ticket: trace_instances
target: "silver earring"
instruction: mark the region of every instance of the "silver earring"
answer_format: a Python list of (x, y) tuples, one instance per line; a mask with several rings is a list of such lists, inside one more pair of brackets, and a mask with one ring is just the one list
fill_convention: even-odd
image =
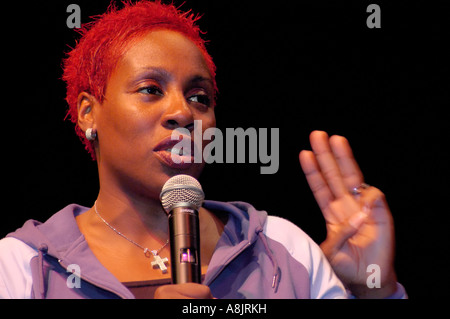
[(96, 139), (97, 135), (96, 130), (95, 132), (92, 128), (88, 128), (85, 133), (87, 140), (92, 141), (94, 141)]

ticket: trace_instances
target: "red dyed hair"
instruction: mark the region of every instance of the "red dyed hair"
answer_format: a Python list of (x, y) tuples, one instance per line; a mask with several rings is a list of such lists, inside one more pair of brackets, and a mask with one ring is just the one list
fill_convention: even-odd
[(216, 94), (217, 90), (215, 79), (215, 66), (210, 55), (206, 51), (205, 42), (201, 37), (202, 33), (196, 23), (199, 18), (190, 12), (181, 12), (172, 4), (163, 4), (158, 0), (154, 2), (145, 0), (136, 3), (126, 2), (123, 8), (118, 10), (112, 3), (105, 14), (94, 17), (94, 21), (86, 24), (79, 30), (81, 37), (74, 49), (69, 52), (67, 57), (64, 61), (63, 79), (67, 85), (67, 91), (66, 100), (69, 106), (67, 116), (75, 125), (75, 131), (95, 160), (94, 144), (86, 139), (85, 134), (77, 124), (78, 117), (77, 104), (79, 93), (86, 92), (94, 96), (99, 101), (103, 103), (107, 82), (117, 62), (124, 53), (131, 41), (152, 30), (159, 29), (166, 29), (179, 32), (195, 43), (200, 50), (206, 62), (213, 81)]

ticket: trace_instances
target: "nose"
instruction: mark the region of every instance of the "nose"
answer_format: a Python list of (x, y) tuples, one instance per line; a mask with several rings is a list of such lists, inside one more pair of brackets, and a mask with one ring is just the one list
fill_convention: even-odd
[(194, 127), (194, 117), (191, 109), (189, 105), (183, 96), (177, 96), (170, 99), (169, 104), (167, 109), (164, 113), (162, 117), (162, 125), (166, 128), (172, 130), (179, 128), (186, 128), (190, 131), (193, 131)]

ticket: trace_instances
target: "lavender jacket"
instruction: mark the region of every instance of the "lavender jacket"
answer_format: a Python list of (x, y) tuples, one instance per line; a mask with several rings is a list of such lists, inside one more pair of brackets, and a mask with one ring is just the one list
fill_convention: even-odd
[[(208, 285), (216, 298), (349, 298), (346, 290), (335, 274), (317, 244), (299, 228), (290, 222), (279, 217), (269, 216), (263, 211), (258, 211), (252, 206), (243, 202), (230, 202), (204, 201), (204, 208), (223, 211), (229, 213), (229, 219), (217, 244), (202, 284)], [(19, 229), (0, 241), (0, 298), (134, 298), (133, 294), (120, 282), (99, 262), (90, 249), (75, 220), (76, 216), (85, 212), (89, 209), (72, 203), (43, 223), (30, 219)], [(79, 285), (72, 285), (74, 264), (78, 268), (80, 277)], [(405, 298), (406, 294), (402, 286), (398, 283), (398, 289), (393, 298)]]

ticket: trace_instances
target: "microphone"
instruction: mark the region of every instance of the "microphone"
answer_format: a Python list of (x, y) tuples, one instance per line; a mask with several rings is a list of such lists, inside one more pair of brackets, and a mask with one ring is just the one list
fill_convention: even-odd
[(204, 198), (204, 194), (200, 183), (194, 178), (188, 175), (181, 174), (171, 177), (164, 185), (160, 195), (160, 199), (163, 207), (168, 216), (170, 245), (172, 283), (177, 284), (190, 282), (201, 283), (200, 241), (198, 209), (202, 205)]

